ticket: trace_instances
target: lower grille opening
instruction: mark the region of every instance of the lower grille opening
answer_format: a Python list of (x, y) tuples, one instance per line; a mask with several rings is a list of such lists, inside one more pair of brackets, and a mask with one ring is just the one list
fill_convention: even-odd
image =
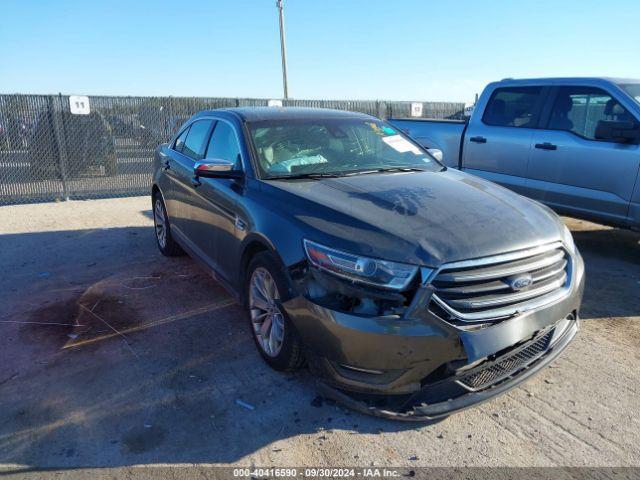
[(528, 366), (541, 356), (548, 350), (554, 331), (555, 330), (551, 329), (525, 345), (515, 349), (493, 361), (481, 365), (464, 374), (458, 378), (458, 382), (470, 390), (475, 391), (481, 390), (491, 386), (518, 373), (519, 371)]

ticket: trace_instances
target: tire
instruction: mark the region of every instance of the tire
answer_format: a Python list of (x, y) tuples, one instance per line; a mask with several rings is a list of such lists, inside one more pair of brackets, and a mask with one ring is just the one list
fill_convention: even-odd
[(172, 237), (169, 219), (162, 197), (159, 193), (153, 195), (152, 207), (154, 222), (154, 231), (158, 247), (161, 253), (165, 256), (171, 257), (183, 255), (184, 251)]
[[(290, 293), (288, 280), (275, 256), (268, 252), (261, 252), (254, 256), (249, 263), (245, 276), (244, 289), (245, 307), (247, 311), (251, 333), (257, 348), (263, 359), (274, 369), (280, 371), (293, 371), (305, 365), (301, 341), (290, 319), (280, 304), (289, 299)], [(261, 277), (268, 296), (263, 295), (255, 282), (259, 282)], [(269, 327), (262, 336), (259, 332), (267, 321), (270, 321)], [(267, 300), (269, 307), (266, 311), (259, 306), (265, 306), (261, 301)], [(269, 288), (267, 278), (271, 279), (274, 290)], [(269, 302), (269, 294), (273, 301)], [(263, 314), (262, 322), (258, 323)]]

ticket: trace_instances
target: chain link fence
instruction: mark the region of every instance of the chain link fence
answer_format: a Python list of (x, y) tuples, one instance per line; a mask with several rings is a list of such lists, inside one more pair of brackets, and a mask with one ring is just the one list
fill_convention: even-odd
[[(100, 198), (149, 194), (150, 188), (153, 153), (157, 145), (168, 140), (180, 125), (199, 110), (241, 106), (268, 106), (268, 99), (222, 98), (131, 97), (89, 97), (90, 114), (80, 115), (71, 113), (69, 97), (61, 95), (0, 95), (0, 205), (58, 200)], [(367, 113), (381, 118), (410, 116), (412, 102), (374, 101), (287, 100), (282, 103), (287, 106), (332, 108)], [(462, 118), (464, 104), (447, 102), (422, 102), (422, 118)]]

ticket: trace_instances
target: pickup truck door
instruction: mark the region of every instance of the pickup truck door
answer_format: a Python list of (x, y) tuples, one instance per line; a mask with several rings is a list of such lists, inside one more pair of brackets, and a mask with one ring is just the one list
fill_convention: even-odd
[(524, 87), (500, 87), (493, 91), (482, 114), (472, 116), (463, 141), (463, 166), (464, 170), (500, 184), (519, 192), (524, 192), (527, 174), (527, 167), (532, 139), (535, 132), (535, 128), (547, 89), (539, 86), (528, 86)]
[(535, 132), (532, 142), (533, 146), (528, 167), (527, 195), (561, 211), (602, 219), (619, 224), (626, 222), (635, 181), (640, 165), (640, 153), (638, 145), (627, 144), (596, 140), (595, 131), (598, 121), (602, 120), (638, 122), (611, 94), (600, 88), (585, 86), (564, 86), (555, 88), (544, 114), (543, 124), (545, 128)]

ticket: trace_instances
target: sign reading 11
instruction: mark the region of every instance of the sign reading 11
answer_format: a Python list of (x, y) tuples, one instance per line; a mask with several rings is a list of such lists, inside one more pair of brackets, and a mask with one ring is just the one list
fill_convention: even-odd
[(71, 114), (86, 115), (90, 114), (90, 107), (89, 100), (88, 96), (71, 95), (69, 98), (70, 110)]

